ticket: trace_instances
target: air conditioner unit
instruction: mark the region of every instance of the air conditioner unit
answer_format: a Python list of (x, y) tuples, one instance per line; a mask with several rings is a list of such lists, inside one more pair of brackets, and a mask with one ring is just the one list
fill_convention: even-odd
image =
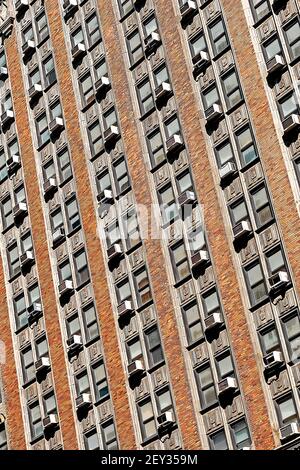
[(204, 71), (208, 65), (210, 60), (209, 57), (208, 53), (204, 51), (200, 51), (197, 55), (194, 56), (192, 60), (194, 65), (193, 69), (193, 73), (194, 77), (197, 77), (200, 73)]
[(231, 176), (237, 171), (236, 164), (233, 162), (227, 162), (226, 164), (221, 167), (219, 171), (220, 179), (223, 180)]
[(50, 122), (49, 126), (49, 130), (51, 135), (54, 135), (60, 131), (64, 128), (64, 122), (62, 117), (56, 117)]
[(133, 312), (133, 306), (131, 301), (128, 300), (124, 300), (118, 307), (118, 314), (119, 318), (123, 317)]
[(78, 0), (65, 0), (63, 4), (64, 14), (65, 21), (66, 21), (74, 14), (78, 7)]
[(27, 204), (24, 202), (20, 202), (13, 207), (13, 216), (15, 221), (17, 221), (22, 218), (27, 214)]
[(17, 0), (15, 3), (15, 7), (17, 14), (20, 14), (24, 12), (29, 6), (29, 1), (27, 0)]
[(171, 427), (175, 422), (174, 415), (172, 411), (168, 411), (164, 413), (163, 413), (157, 417), (158, 427), (158, 431), (162, 431), (163, 430)]
[(65, 231), (63, 227), (59, 227), (59, 228), (55, 230), (52, 234), (53, 245), (55, 246), (55, 245), (59, 243), (63, 240), (64, 240), (65, 236)]
[(183, 142), (182, 137), (178, 134), (174, 134), (169, 138), (167, 139), (166, 144), (168, 154), (170, 155), (177, 152), (182, 149), (184, 145)]
[(284, 135), (286, 135), (295, 130), (295, 129), (300, 127), (300, 116), (297, 114), (293, 114), (289, 116), (282, 122), (284, 133)]
[(56, 191), (57, 189), (57, 185), (56, 178), (54, 177), (50, 177), (44, 182), (43, 187), (44, 196), (46, 196)]
[(171, 85), (167, 82), (163, 82), (155, 89), (155, 93), (156, 101), (160, 101), (167, 98), (167, 97), (171, 95), (172, 91)]
[(248, 451), (252, 450), (250, 449), (252, 448), (248, 446), (246, 447), (247, 446), (243, 447), (239, 450)]
[(82, 339), (81, 335), (76, 334), (67, 339), (68, 350), (70, 351), (74, 351), (80, 349), (83, 345)]
[(285, 288), (289, 281), (288, 274), (284, 271), (279, 271), (270, 277), (269, 280), (270, 287), (269, 294), (275, 294)]
[(74, 61), (79, 59), (85, 55), (86, 51), (85, 45), (83, 43), (79, 43), (73, 47), (71, 52), (72, 56), (72, 58)]
[(102, 96), (105, 95), (105, 94), (110, 87), (110, 81), (108, 77), (109, 76), (104, 75), (95, 82), (95, 88), (98, 96)]
[(62, 297), (66, 295), (70, 295), (73, 291), (74, 290), (73, 283), (71, 280), (66, 280), (61, 283), (60, 283), (58, 288), (59, 292), (59, 295)]
[(44, 430), (48, 430), (53, 428), (57, 426), (58, 424), (58, 416), (55, 414), (50, 414), (44, 418), (43, 421), (43, 426)]
[(7, 109), (1, 116), (1, 123), (3, 128), (6, 128), (14, 119), (14, 113), (12, 109)]
[(92, 403), (92, 398), (90, 393), (83, 393), (83, 394), (76, 398), (76, 406), (77, 410), (89, 407)]
[(159, 33), (156, 31), (154, 31), (144, 39), (145, 49), (145, 54), (147, 57), (153, 54), (161, 43), (161, 39)]
[(34, 302), (27, 308), (28, 322), (30, 323), (35, 322), (41, 315), (42, 317), (42, 306), (40, 303), (36, 302)]
[(33, 251), (27, 250), (20, 256), (20, 263), (21, 269), (27, 268), (27, 267), (31, 266), (34, 262), (34, 256)]
[(223, 322), (221, 314), (222, 313), (216, 312), (212, 314), (205, 318), (204, 322), (205, 324), (205, 332), (211, 331), (213, 329), (221, 326)]
[(30, 100), (34, 100), (41, 96), (43, 92), (42, 85), (38, 83), (36, 83), (29, 88), (28, 92)]
[(33, 40), (27, 40), (22, 46), (22, 50), (24, 58), (30, 57), (34, 52), (35, 50), (35, 44)]
[(185, 205), (192, 204), (194, 204), (196, 200), (196, 198), (195, 193), (192, 191), (185, 191), (185, 192), (181, 194), (178, 198), (178, 202), (181, 208), (182, 207)]
[(128, 375), (129, 379), (139, 376), (144, 372), (144, 368), (143, 364), (141, 360), (137, 360), (128, 365)]
[(122, 254), (123, 252), (122, 247), (119, 243), (115, 243), (107, 250), (107, 254), (109, 261), (114, 260), (112, 259), (119, 258)]
[(12, 155), (7, 161), (7, 167), (8, 175), (10, 176), (14, 174), (21, 166), (21, 159), (19, 155), (15, 154), (16, 155)]
[(119, 130), (117, 126), (113, 125), (104, 131), (104, 140), (106, 144), (110, 144), (115, 142), (118, 139), (119, 135)]
[(195, 268), (199, 268), (206, 265), (209, 260), (209, 255), (207, 251), (205, 250), (199, 250), (191, 256), (192, 267), (195, 269)]
[(105, 189), (105, 190), (101, 192), (101, 193), (97, 195), (97, 200), (102, 203), (104, 204), (107, 203), (111, 203), (109, 202), (113, 201), (113, 192), (111, 190)]
[(265, 366), (266, 369), (271, 369), (275, 368), (279, 366), (284, 363), (282, 352), (280, 351), (273, 351), (264, 357), (263, 359)]
[(49, 357), (43, 357), (36, 361), (35, 363), (35, 367), (36, 373), (40, 373), (40, 372), (48, 370), (50, 367), (50, 361)]
[(207, 122), (208, 123), (210, 124), (216, 121), (221, 117), (223, 112), (222, 109), (221, 105), (215, 103), (209, 108), (205, 111), (205, 115)]
[(6, 67), (0, 67), (0, 79), (5, 80), (8, 76), (8, 71)]
[(292, 422), (280, 428), (279, 433), (280, 431), (280, 437), (281, 441), (283, 441), (294, 437), (300, 434), (300, 428), (299, 423), (295, 421), (296, 422)]
[(267, 71), (269, 75), (273, 74), (280, 70), (284, 67), (284, 60), (282, 56), (280, 55), (275, 55), (273, 58), (268, 61), (266, 65), (267, 67)]
[(218, 385), (219, 392), (219, 396), (225, 394), (225, 393), (234, 392), (237, 388), (237, 383), (235, 378), (231, 377), (227, 377), (219, 382)]
[(181, 18), (183, 22), (187, 21), (195, 15), (197, 11), (197, 6), (195, 2), (193, 1), (186, 1), (180, 8)]
[(244, 237), (250, 233), (251, 231), (251, 227), (249, 222), (247, 221), (242, 221), (233, 227), (233, 230), (234, 240), (238, 240)]

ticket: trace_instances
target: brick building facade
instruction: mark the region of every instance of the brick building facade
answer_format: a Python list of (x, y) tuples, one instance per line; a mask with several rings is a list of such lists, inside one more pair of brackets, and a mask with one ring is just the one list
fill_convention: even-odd
[(0, 5), (0, 188), (1, 246), (0, 286), (0, 449), (293, 449), (300, 446), (300, 328), (299, 305), (300, 279), (300, 189), (300, 1), (292, 0), (7, 0)]

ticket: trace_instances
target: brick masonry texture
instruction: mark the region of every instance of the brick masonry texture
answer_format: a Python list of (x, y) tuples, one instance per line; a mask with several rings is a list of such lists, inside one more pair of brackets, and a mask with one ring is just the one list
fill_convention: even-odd
[(55, 57), (57, 74), (60, 87), (61, 99), (74, 170), (83, 228), (86, 240), (87, 252), (93, 285), (96, 305), (99, 314), (101, 334), (105, 356), (111, 396), (113, 401), (120, 446), (123, 449), (132, 449), (136, 447), (125, 383), (126, 378), (122, 367), (117, 338), (117, 334), (114, 327), (113, 315), (104, 267), (104, 261), (99, 240), (97, 236), (97, 228), (91, 190), (88, 183), (89, 178), (84, 155), (84, 149), (78, 119), (73, 88), (62, 26), (62, 21), (58, 17), (59, 5), (57, 1), (49, 0), (45, 5), (48, 16), (50, 30)]
[[(179, 20), (176, 16), (171, 2), (156, 0), (156, 11), (167, 52), (171, 73), (171, 78), (179, 106), (179, 114), (186, 143), (190, 154), (196, 189), (203, 207), (205, 223), (217, 279), (227, 318), (228, 326), (245, 400), (254, 442), (256, 449), (266, 449), (274, 447), (274, 443), (266, 405), (255, 358), (255, 354), (250, 337), (237, 280), (228, 243), (233, 243), (226, 236), (222, 216), (207, 154), (199, 119), (200, 117), (192, 86), (188, 80), (189, 74), (182, 50), (179, 32), (180, 25)], [(237, 9), (241, 15), (239, 2), (235, 2)], [(173, 27), (177, 24), (178, 28)]]

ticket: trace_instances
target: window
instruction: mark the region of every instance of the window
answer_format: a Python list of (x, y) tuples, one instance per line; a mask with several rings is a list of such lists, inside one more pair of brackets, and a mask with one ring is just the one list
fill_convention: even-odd
[(262, 350), (264, 355), (267, 355), (274, 351), (282, 350), (281, 349), (280, 342), (277, 331), (275, 325), (274, 325), (264, 330), (259, 332), (259, 337)]
[(226, 354), (216, 358), (216, 363), (218, 374), (219, 380), (221, 380), (228, 377), (233, 377), (235, 376), (234, 367), (230, 353), (226, 353)]
[(37, 118), (36, 121), (36, 126), (38, 141), (38, 145), (40, 146), (49, 141), (50, 137), (49, 129), (48, 128), (48, 124), (46, 116), (46, 114), (43, 114)]
[(216, 390), (212, 373), (211, 368), (209, 364), (195, 371), (196, 375), (198, 389), (200, 397), (201, 407), (203, 409), (207, 408), (213, 405), (217, 402), (217, 397)]
[(84, 40), (83, 31), (80, 26), (80, 28), (76, 30), (76, 31), (72, 33), (71, 37), (70, 37), (72, 45), (73, 48), (80, 43), (83, 43), (84, 45)]
[(55, 177), (55, 168), (53, 160), (52, 160), (49, 162), (42, 168), (44, 181), (46, 181), (51, 178), (54, 177)]
[(285, 397), (284, 398), (277, 401), (277, 412), (279, 420), (281, 426), (286, 425), (294, 421), (298, 421), (298, 417), (296, 408), (293, 397), (289, 395)]
[(190, 304), (182, 308), (182, 314), (185, 326), (188, 342), (190, 344), (194, 343), (203, 337), (203, 334), (201, 322), (199, 310), (197, 303)]
[(9, 248), (7, 253), (8, 255), (9, 272), (11, 278), (20, 273), (20, 266), (19, 253), (17, 245), (15, 244)]
[(298, 105), (297, 100), (294, 94), (290, 94), (278, 102), (280, 116), (283, 121), (285, 119), (294, 113), (297, 114), (298, 112)]
[(71, 232), (77, 228), (81, 226), (81, 222), (79, 212), (78, 206), (76, 198), (74, 198), (66, 202), (66, 212), (69, 232)]
[(299, 362), (300, 358), (300, 325), (299, 314), (300, 313), (296, 312), (291, 315), (282, 319), (282, 324), (289, 352), (290, 358), (294, 363)]
[(164, 65), (153, 71), (153, 76), (155, 84), (155, 87), (159, 87), (163, 82), (165, 83), (169, 83), (169, 76), (168, 71), (166, 65)]
[(96, 365), (92, 366), (92, 372), (94, 389), (96, 402), (106, 397), (108, 397), (109, 393), (108, 383), (107, 380), (105, 368), (104, 364), (101, 362)]
[(19, 147), (17, 139), (14, 139), (8, 143), (8, 153), (11, 158), (14, 155), (19, 155)]
[(9, 197), (2, 201), (1, 208), (2, 216), (3, 230), (4, 230), (11, 226), (14, 222), (13, 214), (12, 209), (12, 205), (11, 198)]
[(44, 396), (43, 399), (43, 403), (45, 415), (48, 416), (51, 414), (57, 414), (57, 406), (55, 396), (53, 392), (49, 394)]
[(97, 175), (96, 179), (96, 183), (98, 191), (98, 195), (102, 195), (105, 189), (106, 190), (111, 190), (111, 182), (110, 175), (108, 171), (105, 171), (105, 172), (98, 175)]
[(127, 165), (125, 159), (122, 159), (115, 163), (113, 167), (115, 180), (116, 189), (118, 194), (122, 193), (129, 188), (130, 188), (130, 180), (128, 172)]
[(103, 141), (101, 129), (99, 121), (98, 120), (89, 126), (87, 130), (88, 134), (90, 148), (91, 156), (95, 156), (103, 150)]
[(223, 89), (228, 109), (232, 108), (234, 106), (240, 102), (243, 99), (242, 94), (241, 88), (238, 80), (237, 75), (235, 70), (234, 70), (222, 78)]
[(76, 314), (66, 320), (66, 328), (67, 330), (68, 338), (70, 338), (74, 335), (80, 335), (81, 337), (81, 328), (78, 316), (78, 314)]
[(225, 27), (223, 20), (221, 18), (216, 21), (216, 22), (209, 26), (209, 32), (212, 45), (213, 49), (215, 55), (219, 54), (225, 50), (229, 44)]
[(133, 340), (127, 343), (127, 348), (128, 362), (131, 363), (142, 358), (143, 356), (141, 345), (139, 338), (138, 337)]
[(169, 388), (163, 388), (163, 389), (156, 392), (156, 399), (158, 411), (159, 415), (164, 413), (168, 411), (173, 411), (174, 413), (173, 406), (172, 397)]
[(56, 211), (51, 213), (50, 216), (50, 221), (53, 233), (58, 229), (63, 226), (63, 218), (61, 209), (57, 209)]
[(82, 106), (84, 106), (88, 104), (90, 98), (94, 95), (93, 82), (90, 74), (87, 74), (79, 80), (80, 90), (81, 94)]
[(86, 371), (76, 376), (75, 377), (75, 383), (77, 394), (78, 397), (85, 393), (90, 393), (90, 388), (88, 376)]
[(245, 201), (242, 199), (237, 202), (233, 204), (229, 207), (231, 220), (232, 222), (233, 227), (234, 227), (239, 223), (242, 221), (246, 221), (249, 220), (249, 216), (247, 208)]
[(85, 449), (88, 450), (99, 450), (100, 448), (98, 435), (96, 429), (93, 430), (88, 433), (84, 434)]
[(131, 35), (127, 37), (127, 44), (130, 62), (131, 67), (132, 66), (140, 60), (143, 56), (143, 50), (140, 35), (138, 30), (134, 31)]
[(17, 204), (21, 203), (22, 202), (26, 202), (26, 200), (25, 189), (23, 185), (21, 186), (20, 186), (16, 189), (15, 190), (15, 200)]
[(233, 152), (232, 147), (230, 142), (226, 142), (226, 143), (216, 149), (217, 162), (219, 167), (219, 168), (225, 165), (226, 163), (235, 161), (235, 158)]
[(282, 251), (281, 248), (279, 248), (275, 250), (277, 251), (273, 251), (270, 253), (266, 254), (266, 258), (268, 269), (270, 276), (271, 276), (280, 271), (287, 271), (285, 264), (284, 256)]
[(44, 74), (45, 86), (46, 88), (51, 85), (56, 81), (56, 75), (54, 62), (53, 57), (51, 54), (43, 63)]
[(285, 31), (286, 41), (288, 45), (290, 54), (290, 57), (292, 60), (297, 58), (300, 54), (300, 27), (299, 20), (298, 18), (290, 24), (285, 28)]
[(175, 219), (178, 214), (178, 208), (176, 203), (173, 189), (171, 185), (169, 185), (164, 188), (160, 190), (158, 194), (159, 198), (161, 214), (162, 214), (163, 221), (165, 224), (170, 222)]
[(23, 384), (26, 384), (35, 378), (36, 375), (35, 371), (34, 360), (32, 351), (31, 347), (21, 352), (22, 371), (23, 373)]
[(57, 155), (57, 160), (60, 178), (60, 182), (63, 183), (69, 179), (72, 175), (72, 171), (70, 158), (68, 148), (65, 148), (64, 150)]
[(122, 224), (123, 230), (123, 232), (125, 237), (127, 250), (129, 250), (133, 248), (141, 241), (141, 237), (140, 235), (138, 222), (137, 215), (134, 209), (123, 216)]
[(224, 430), (222, 430), (218, 432), (209, 436), (209, 440), (210, 448), (213, 450), (227, 450), (228, 448), (228, 446), (226, 436)]
[(263, 52), (265, 59), (266, 62), (268, 62), (275, 57), (275, 55), (283, 53), (282, 52), (282, 50), (281, 45), (278, 38), (277, 37), (273, 37), (273, 38), (263, 45)]
[(294, 163), (295, 169), (299, 184), (300, 186), (300, 159), (298, 159), (294, 161)]
[(99, 337), (99, 330), (96, 312), (95, 308), (93, 304), (90, 305), (83, 309), (83, 317), (85, 329), (86, 338), (87, 342)]
[(32, 25), (30, 25), (30, 26), (23, 30), (22, 32), (23, 40), (23, 44), (28, 41), (30, 40), (34, 40), (34, 34)]
[(149, 79), (147, 79), (137, 86), (138, 102), (139, 100), (140, 111), (142, 116), (150, 111), (154, 108), (154, 101), (151, 86)]
[(174, 135), (176, 134), (180, 134), (180, 124), (178, 119), (176, 116), (171, 119), (171, 120), (165, 122), (165, 131), (167, 138), (169, 138)]
[(152, 134), (147, 136), (148, 149), (152, 166), (153, 167), (154, 167), (160, 163), (165, 160), (165, 154), (163, 142), (160, 130), (159, 129)]
[(270, 8), (269, 1), (267, 0), (250, 0), (250, 2), (252, 9), (254, 17), (255, 22), (258, 21), (263, 18), (270, 12)]
[(48, 357), (49, 353), (48, 347), (48, 343), (46, 337), (42, 337), (36, 341), (36, 351), (37, 359), (39, 359), (43, 357)]
[(204, 313), (205, 317), (207, 317), (213, 313), (216, 312), (220, 312), (221, 308), (220, 307), (219, 297), (217, 292), (215, 288), (202, 296), (202, 298)]
[(133, 8), (133, 5), (132, 0), (119, 0), (119, 7), (121, 16), (125, 15), (130, 12)]
[(99, 79), (104, 76), (106, 76), (108, 75), (107, 64), (105, 59), (99, 61), (94, 67), (96, 77)]
[(118, 450), (118, 445), (115, 427), (113, 421), (109, 421), (104, 423), (101, 427), (103, 444), (105, 450)]
[(131, 288), (129, 283), (128, 278), (127, 280), (123, 282), (116, 286), (116, 292), (119, 305), (120, 304), (124, 301), (127, 300), (131, 300), (132, 298)]
[(28, 289), (28, 295), (30, 304), (34, 303), (35, 302), (40, 302), (40, 292), (39, 287), (38, 285), (34, 285)]
[(235, 448), (240, 450), (244, 447), (250, 447), (251, 445), (251, 438), (250, 436), (248, 427), (246, 422), (245, 419), (243, 419), (231, 425), (231, 431)]
[(90, 47), (96, 44), (99, 40), (101, 38), (99, 25), (97, 15), (93, 14), (90, 18), (86, 20), (87, 34), (88, 39)]
[(58, 270), (60, 281), (61, 282), (68, 280), (72, 280), (72, 276), (71, 267), (69, 260), (68, 260), (58, 267)]
[(177, 185), (178, 193), (181, 194), (187, 191), (192, 191), (193, 189), (193, 184), (190, 172), (188, 171), (186, 171), (177, 176), (176, 181)]
[(118, 222), (116, 220), (113, 224), (105, 228), (105, 229), (107, 248), (109, 248), (113, 245), (121, 242), (121, 235)]
[(25, 297), (24, 294), (20, 294), (19, 296), (14, 299), (14, 311), (15, 315), (16, 327), (17, 330), (28, 324), (27, 310), (25, 301)]
[(251, 201), (256, 222), (258, 228), (263, 226), (272, 220), (273, 220), (273, 213), (266, 188), (263, 186), (256, 189), (251, 193)]
[(178, 282), (185, 278), (190, 274), (190, 270), (188, 261), (187, 254), (184, 243), (182, 240), (180, 243), (170, 248), (173, 269), (174, 275), (176, 282)]
[(263, 299), (264, 299), (267, 294), (267, 290), (264, 277), (260, 263), (257, 261), (256, 263), (249, 266), (244, 269), (244, 272), (251, 304), (252, 306), (256, 304)]
[(38, 402), (28, 407), (29, 420), (30, 424), (31, 432), (31, 439), (33, 440), (43, 435), (43, 428), (41, 414), (39, 404)]
[(108, 111), (108, 112), (103, 115), (103, 120), (105, 129), (109, 129), (112, 126), (116, 126), (118, 125), (116, 112), (114, 107)]
[(27, 251), (33, 251), (33, 243), (31, 235), (31, 232), (28, 232), (26, 235), (21, 238), (21, 252), (23, 253)]
[(203, 91), (202, 95), (204, 110), (206, 111), (214, 105), (220, 102), (220, 99), (218, 91), (216, 86), (213, 86), (208, 89), (204, 91)]
[(156, 433), (156, 426), (154, 414), (152, 405), (151, 400), (148, 400), (138, 405), (139, 416), (141, 429), (143, 440), (147, 439), (154, 436)]
[(85, 282), (89, 281), (90, 277), (87, 259), (85, 251), (79, 251), (81, 252), (75, 254), (74, 257), (74, 261), (75, 265), (77, 282), (77, 286), (81, 286)]
[(37, 32), (38, 37), (40, 42), (45, 39), (49, 36), (49, 32), (48, 27), (47, 20), (45, 12), (44, 12), (39, 16), (38, 16), (36, 20)]
[(247, 127), (236, 133), (236, 140), (239, 153), (242, 167), (243, 167), (258, 159), (258, 154), (250, 128)]
[(190, 251), (192, 255), (200, 251), (201, 250), (205, 250), (206, 248), (206, 242), (203, 227), (198, 227), (198, 228), (188, 233), (188, 238)]
[(6, 162), (6, 158), (5, 154), (4, 149), (1, 149), (0, 152), (0, 182), (1, 184), (3, 180), (6, 179), (6, 178), (8, 174)]
[(0, 451), (2, 450), (6, 450), (8, 449), (7, 442), (7, 437), (6, 432), (5, 425), (4, 423), (0, 425)]
[(150, 284), (146, 268), (144, 268), (133, 274), (134, 275), (135, 289), (137, 297), (138, 306), (141, 307), (152, 299)]
[(145, 331), (145, 336), (148, 356), (149, 364), (150, 368), (160, 363), (164, 360), (164, 356), (161, 343), (160, 336), (159, 332), (157, 327), (155, 327), (150, 330), (146, 332)]
[(36, 84), (40, 84), (41, 82), (41, 78), (39, 69), (38, 68), (36, 69), (28, 75), (29, 85), (30, 86), (32, 86)]
[(158, 27), (156, 19), (153, 15), (152, 17), (151, 17), (143, 23), (143, 25), (144, 33), (145, 37), (149, 36), (152, 32), (157, 31)]
[(55, 104), (50, 107), (50, 111), (51, 119), (54, 119), (58, 117), (62, 117), (62, 112), (61, 105), (59, 101), (58, 100)]
[(207, 47), (204, 35), (202, 34), (200, 34), (190, 40), (189, 44), (191, 52), (192, 58), (196, 57), (201, 51), (207, 51)]

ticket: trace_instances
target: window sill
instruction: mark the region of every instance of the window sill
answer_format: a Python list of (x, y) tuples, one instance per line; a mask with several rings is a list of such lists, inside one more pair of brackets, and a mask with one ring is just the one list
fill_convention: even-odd
[(75, 290), (78, 292), (91, 282), (91, 279), (90, 278), (77, 285), (76, 284)]
[(139, 120), (142, 121), (143, 121), (149, 117), (156, 109), (156, 107), (154, 106), (146, 112), (140, 115)]
[(2, 230), (2, 234), (4, 235), (6, 233), (15, 226), (15, 223), (14, 222)]
[[(164, 165), (167, 163), (167, 158), (165, 157), (162, 161), (157, 164), (156, 164), (152, 166), (151, 167), (150, 171), (152, 172), (150, 173), (154, 173), (158, 170)], [(151, 163), (151, 156), (150, 158), (150, 165)]]
[(153, 305), (153, 299), (150, 299), (142, 305), (137, 307), (136, 312), (140, 313), (141, 312), (146, 309), (152, 305)]
[(37, 443), (43, 439), (44, 439), (44, 434), (42, 434), (38, 436), (31, 440), (30, 441), (30, 445), (33, 445)]
[(256, 310), (264, 305), (270, 301), (270, 299), (268, 295), (265, 295), (259, 302), (249, 307), (249, 311), (252, 312), (256, 311)]
[(129, 70), (132, 71), (145, 60), (145, 56), (144, 55), (134, 63), (131, 66), (130, 64)]
[[(267, 18), (272, 16), (273, 12), (271, 8), (271, 10), (261, 18), (257, 20), (254, 19), (253, 22), (253, 27), (256, 28), (260, 26)], [(253, 16), (253, 13), (252, 14)]]
[(256, 158), (250, 162), (241, 167), (240, 172), (243, 173), (245, 172), (250, 168), (256, 164), (260, 162), (260, 158), (258, 157)]
[(158, 369), (165, 365), (165, 360), (163, 360), (158, 363), (148, 368), (147, 373), (150, 374), (157, 370)]
[(189, 274), (179, 281), (175, 282), (174, 285), (175, 288), (181, 287), (183, 284), (191, 279), (192, 279), (192, 273), (189, 273)]
[(219, 406), (219, 402), (217, 399), (214, 403), (206, 407), (200, 409), (200, 414), (203, 415), (215, 408)]
[(227, 108), (226, 115), (230, 116), (229, 115), (231, 114), (237, 109), (245, 103), (244, 96), (240, 101), (231, 107), (229, 108)]
[(49, 91), (51, 87), (53, 87), (56, 83), (57, 85), (57, 79), (55, 79), (52, 83), (47, 85), (47, 86), (44, 87), (44, 91), (45, 93)]
[[(36, 382), (36, 377), (33, 378), (29, 381), (26, 382), (22, 384), (22, 388), (25, 389), (29, 387), (31, 385)], [(33, 401), (37, 398), (35, 396), (32, 401)]]
[(213, 58), (213, 62), (214, 60), (215, 62), (231, 49), (231, 45), (230, 44), (220, 52), (216, 54)]
[(258, 227), (254, 230), (255, 232), (255, 233), (259, 234), (263, 231), (265, 230), (270, 226), (276, 223), (275, 217), (269, 220), (269, 221)]
[(193, 342), (186, 345), (186, 349), (189, 351), (190, 351), (202, 343), (206, 342), (206, 339), (203, 333), (203, 336), (197, 340)]
[(82, 228), (81, 223), (79, 226), (73, 229), (67, 233), (67, 237), (70, 238)]
[(94, 405), (95, 406), (97, 407), (98, 406), (104, 403), (104, 402), (109, 400), (110, 398), (110, 394), (109, 394), (104, 397), (100, 398), (97, 400), (95, 400)]
[[(85, 342), (84, 346), (87, 348), (91, 346), (93, 344), (100, 340), (100, 336), (99, 335), (93, 338), (94, 339), (89, 339), (89, 340)], [(94, 360), (96, 360), (100, 359), (98, 358), (96, 359)]]

